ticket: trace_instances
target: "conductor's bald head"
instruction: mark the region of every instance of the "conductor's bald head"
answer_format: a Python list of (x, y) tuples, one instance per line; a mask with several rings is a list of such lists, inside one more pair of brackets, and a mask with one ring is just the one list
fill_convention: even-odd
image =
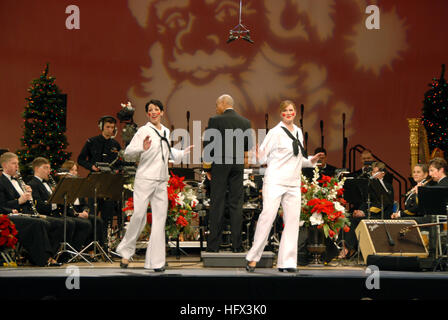
[(216, 101), (216, 110), (217, 114), (222, 114), (225, 110), (229, 108), (233, 108), (234, 104), (234, 100), (233, 99), (230, 95), (226, 94), (222, 94)]

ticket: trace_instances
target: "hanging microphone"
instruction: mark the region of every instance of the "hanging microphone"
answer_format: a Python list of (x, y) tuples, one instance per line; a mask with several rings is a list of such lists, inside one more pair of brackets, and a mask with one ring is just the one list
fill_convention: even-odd
[(268, 130), (268, 113), (266, 113), (265, 116), (265, 128), (267, 132)]

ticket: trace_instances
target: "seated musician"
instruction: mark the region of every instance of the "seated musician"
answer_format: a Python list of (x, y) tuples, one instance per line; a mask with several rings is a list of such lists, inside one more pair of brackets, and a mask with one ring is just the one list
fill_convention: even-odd
[[(360, 159), (362, 164), (362, 166), (360, 169), (353, 172), (346, 176), (348, 177), (359, 178), (367, 178), (371, 177), (372, 165), (375, 161), (375, 159), (373, 155), (371, 150), (367, 149), (364, 149), (360, 155)], [(390, 173), (386, 171), (386, 173), (383, 179), (383, 180), (389, 184), (392, 184), (393, 179), (393, 175)]]
[[(320, 153), (324, 153), (324, 157), (318, 162), (316, 166), (320, 169), (319, 170), (320, 175), (324, 175), (332, 177), (336, 174), (336, 167), (331, 165), (327, 163), (327, 153), (325, 148), (324, 148), (319, 147), (315, 149), (314, 154)], [(303, 175), (307, 177), (308, 179), (312, 179), (314, 174), (314, 168), (303, 168), (302, 171)]]
[[(54, 190), (50, 186), (48, 181), (51, 170), (51, 165), (48, 159), (42, 157), (38, 157), (32, 161), (32, 166), (34, 173), (34, 177), (29, 182), (29, 184), (33, 189), (32, 195), (37, 204), (36, 206), (39, 213), (50, 216), (63, 221), (64, 205), (59, 205), (48, 202)], [(87, 244), (87, 240), (92, 228), (88, 220), (76, 217), (71, 209), (67, 205), (67, 241), (75, 250), (79, 251)]]
[(355, 232), (357, 226), (362, 219), (366, 219), (370, 216), (371, 219), (381, 219), (383, 216), (385, 220), (390, 217), (393, 211), (394, 195), (392, 185), (385, 181), (383, 181), (387, 171), (383, 162), (374, 162), (372, 165), (372, 169), (369, 182), (368, 193), (370, 200), (370, 209), (369, 206), (368, 200), (364, 199), (364, 201), (359, 208), (354, 210), (350, 219), (351, 224), (350, 231), (344, 234), (347, 250), (345, 251), (353, 253), (356, 251), (357, 245), (357, 240)]
[(429, 166), (429, 174), (431, 177), (433, 181), (435, 181), (437, 186), (441, 186), (448, 187), (448, 176), (447, 178), (448, 166), (447, 161), (442, 158), (438, 157), (431, 160), (430, 159)]
[(392, 218), (394, 219), (407, 216), (419, 216), (423, 214), (419, 211), (418, 200), (418, 186), (426, 185), (431, 182), (428, 169), (428, 165), (424, 164), (416, 164), (413, 169), (412, 174), (412, 178), (416, 184), (406, 195), (405, 201), (404, 206), (405, 204), (405, 211), (401, 212), (392, 213), (391, 219)]
[[(87, 199), (82, 198), (78, 198), (74, 200), (73, 206), (74, 214), (80, 218), (87, 219), (90, 223), (92, 228), (88, 238), (88, 243), (92, 242), (94, 238), (93, 231), (94, 233), (94, 226), (95, 222), (94, 219), (96, 219), (96, 240), (99, 242), (100, 246), (104, 248), (104, 234), (103, 229), (104, 221), (99, 217), (95, 217), (92, 211), (88, 205)], [(76, 163), (71, 160), (66, 160), (61, 167), (61, 171), (66, 172), (71, 176), (78, 177), (78, 167)]]
[[(27, 252), (30, 262), (39, 266), (58, 266), (62, 264), (56, 262), (52, 257), (56, 252), (58, 246), (61, 240), (60, 235), (60, 230), (56, 230), (49, 220), (36, 217), (29, 216), (34, 213), (30, 203), (32, 200), (31, 194), (32, 190), (29, 186), (23, 185), (24, 191), (17, 180), (17, 174), (19, 166), (18, 156), (10, 152), (5, 152), (0, 157), (0, 163), (4, 172), (0, 176), (0, 212), (10, 215), (10, 220), (15, 223), (18, 233), (17, 238)], [(21, 213), (26, 215), (19, 215)]]

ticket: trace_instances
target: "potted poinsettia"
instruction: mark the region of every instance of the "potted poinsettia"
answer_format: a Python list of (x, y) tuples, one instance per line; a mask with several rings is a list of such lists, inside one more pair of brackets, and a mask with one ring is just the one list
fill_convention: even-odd
[(325, 236), (335, 239), (341, 230), (348, 233), (350, 224), (345, 207), (346, 203), (343, 197), (345, 177), (340, 180), (335, 177), (331, 177), (323, 175), (319, 179), (319, 170), (317, 167), (314, 171), (313, 179), (309, 180), (302, 174), (301, 199), (301, 213), (300, 224), (310, 228), (314, 226), (318, 229), (322, 229)]

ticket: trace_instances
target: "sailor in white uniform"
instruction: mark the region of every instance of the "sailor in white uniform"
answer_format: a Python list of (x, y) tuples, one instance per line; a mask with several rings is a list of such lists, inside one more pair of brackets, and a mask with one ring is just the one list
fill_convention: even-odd
[(117, 252), (122, 258), (120, 265), (123, 269), (128, 266), (130, 258), (135, 254), (136, 242), (146, 224), (148, 203), (151, 205), (152, 217), (151, 233), (146, 253), (144, 269), (153, 269), (157, 272), (163, 272), (165, 268), (166, 255), (165, 248), (165, 225), (168, 206), (167, 183), (169, 179), (168, 168), (168, 160), (171, 155), (177, 161), (189, 152), (193, 146), (187, 147), (184, 151), (170, 148), (169, 129), (161, 124), (161, 119), (163, 115), (163, 104), (157, 100), (152, 100), (145, 105), (146, 112), (149, 118), (149, 122), (138, 130), (130, 143), (126, 148), (124, 156), (127, 161), (139, 161), (134, 184), (134, 211), (124, 237), (117, 248)]
[(300, 214), (301, 206), (301, 167), (313, 167), (325, 154), (319, 153), (311, 157), (307, 156), (303, 146), (303, 136), (301, 130), (293, 123), (296, 115), (296, 107), (292, 101), (287, 100), (280, 103), (281, 122), (269, 131), (256, 153), (258, 162), (267, 164), (263, 182), (263, 209), (258, 219), (252, 247), (246, 256), (247, 264), (246, 268), (248, 272), (253, 272), (257, 263), (261, 257), (272, 226), (281, 203), (283, 210), (283, 216), (284, 228), (282, 233), (278, 255), (277, 267), (280, 272), (296, 272), (297, 262), (297, 252)]

